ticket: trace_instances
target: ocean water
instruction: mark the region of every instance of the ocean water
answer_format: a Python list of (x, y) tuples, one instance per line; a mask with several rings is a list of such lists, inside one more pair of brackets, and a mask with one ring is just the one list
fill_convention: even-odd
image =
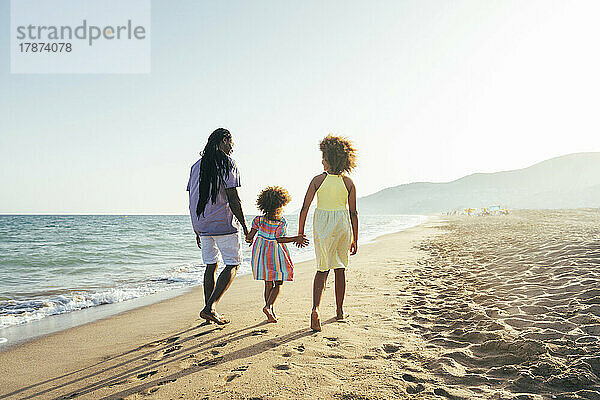
[[(4, 328), (31, 323), (53, 315), (69, 313), (113, 303), (119, 303), (152, 296), (158, 293), (171, 291), (175, 293), (202, 283), (204, 266), (188, 216), (139, 216), (83, 216), (18, 216), (0, 215), (0, 339)], [(423, 222), (426, 217), (410, 215), (359, 216), (359, 246), (383, 234), (399, 231)], [(315, 258), (312, 244), (302, 249), (288, 244), (294, 263)], [(238, 275), (250, 274), (250, 247), (243, 246), (243, 261)], [(298, 215), (288, 215), (288, 233), (296, 233)], [(311, 238), (312, 219), (308, 219), (305, 232)], [(246, 216), (249, 222), (253, 216)]]

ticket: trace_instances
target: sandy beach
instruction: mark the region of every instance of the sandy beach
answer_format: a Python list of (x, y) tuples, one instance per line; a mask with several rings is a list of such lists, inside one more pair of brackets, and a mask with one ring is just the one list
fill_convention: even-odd
[(232, 321), (228, 326), (202, 325), (197, 314), (204, 299), (200, 287), (182, 296), (54, 334), (0, 353), (0, 399), (52, 398), (163, 399), (389, 399), (393, 398), (506, 399), (600, 399), (600, 212), (596, 210), (563, 211), (519, 211), (502, 217), (434, 217), (424, 224), (362, 245), (349, 267), (345, 323), (336, 322), (332, 275), (325, 293), (322, 306), (323, 332), (316, 333), (308, 329), (314, 261), (296, 264), (296, 281), (283, 286), (276, 308), (280, 322), (268, 325), (261, 311), (263, 283), (252, 280), (251, 276), (238, 277), (217, 308)]

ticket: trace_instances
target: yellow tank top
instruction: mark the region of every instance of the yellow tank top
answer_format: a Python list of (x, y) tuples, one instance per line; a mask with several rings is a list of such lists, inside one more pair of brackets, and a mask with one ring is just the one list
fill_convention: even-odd
[(317, 208), (323, 210), (329, 211), (338, 210), (345, 210), (346, 208), (348, 196), (348, 191), (341, 175), (334, 175), (328, 174), (316, 192), (317, 198)]

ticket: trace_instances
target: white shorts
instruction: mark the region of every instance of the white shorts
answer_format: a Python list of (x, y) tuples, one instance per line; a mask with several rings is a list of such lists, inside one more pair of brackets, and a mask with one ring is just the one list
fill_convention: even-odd
[(213, 236), (200, 236), (202, 254), (203, 262), (206, 264), (216, 264), (218, 259), (218, 253), (220, 252), (225, 265), (240, 265), (242, 260), (241, 253), (241, 242), (239, 233), (232, 233), (232, 234)]

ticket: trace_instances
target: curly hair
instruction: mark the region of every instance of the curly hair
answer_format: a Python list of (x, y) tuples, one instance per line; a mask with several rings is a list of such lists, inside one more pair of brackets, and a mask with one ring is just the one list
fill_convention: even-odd
[(351, 172), (356, 166), (357, 151), (349, 140), (343, 137), (329, 135), (320, 142), (319, 147), (323, 155), (323, 157), (329, 166), (331, 173), (338, 175), (344, 172)]
[(279, 215), (282, 208), (291, 201), (291, 197), (286, 189), (278, 186), (271, 186), (262, 190), (257, 199), (256, 203), (259, 209), (267, 219), (272, 220), (276, 219)]

